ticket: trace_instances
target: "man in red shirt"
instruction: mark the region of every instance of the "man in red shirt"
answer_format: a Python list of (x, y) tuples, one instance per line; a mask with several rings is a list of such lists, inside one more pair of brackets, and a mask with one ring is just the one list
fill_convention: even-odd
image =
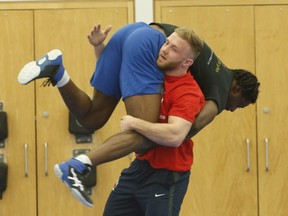
[[(189, 181), (190, 171), (193, 161), (193, 141), (186, 137), (194, 121), (196, 116), (204, 106), (205, 100), (203, 93), (191, 74), (184, 66), (180, 72), (176, 75), (173, 71), (165, 73), (164, 85), (165, 89), (162, 96), (160, 113), (158, 123), (153, 123), (128, 115), (121, 118), (120, 126), (122, 131), (133, 130), (143, 135), (159, 145), (142, 155), (137, 155), (135, 160), (131, 163), (130, 167), (123, 171), (117, 185), (112, 191), (108, 199), (104, 212), (104, 216), (123, 215), (129, 216), (142, 215), (160, 216), (179, 215), (181, 205), (187, 189)], [(173, 47), (177, 37), (184, 37), (177, 30), (168, 39), (168, 44)], [(164, 54), (169, 49), (164, 46), (162, 49)], [(183, 45), (189, 46), (187, 40)]]
[(130, 130), (135, 130), (145, 136), (159, 145), (153, 148), (143, 155), (137, 155), (136, 158), (129, 167), (123, 171), (116, 187), (112, 190), (105, 207), (104, 215), (150, 215), (156, 216), (179, 215), (181, 205), (187, 189), (189, 181), (190, 171), (193, 161), (193, 141), (190, 139), (184, 140), (190, 129), (197, 115), (205, 103), (204, 97), (198, 85), (189, 72), (180, 77), (165, 75), (165, 91), (163, 95), (159, 118), (159, 123), (153, 123), (137, 118), (130, 116), (124, 116), (121, 120), (120, 126), (123, 131)]

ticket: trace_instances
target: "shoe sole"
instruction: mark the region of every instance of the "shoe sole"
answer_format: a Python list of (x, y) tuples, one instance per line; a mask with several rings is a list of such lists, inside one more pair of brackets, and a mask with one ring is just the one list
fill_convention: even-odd
[(81, 193), (79, 193), (79, 191), (75, 189), (70, 187), (67, 182), (63, 181), (62, 179), (63, 173), (60, 168), (58, 164), (57, 163), (54, 167), (54, 172), (59, 179), (68, 187), (74, 197), (79, 201), (85, 205), (89, 207), (93, 207), (93, 204), (87, 202), (81, 195)]
[[(35, 61), (30, 62), (25, 65), (21, 70), (18, 76), (18, 82), (23, 85), (25, 85), (29, 83), (39, 76), (41, 69), (39, 65), (41, 65), (47, 61), (48, 60), (54, 60), (59, 57), (62, 53), (60, 50), (56, 49), (49, 52), (43, 57), (42, 58)], [(38, 62), (38, 66), (37, 64)]]

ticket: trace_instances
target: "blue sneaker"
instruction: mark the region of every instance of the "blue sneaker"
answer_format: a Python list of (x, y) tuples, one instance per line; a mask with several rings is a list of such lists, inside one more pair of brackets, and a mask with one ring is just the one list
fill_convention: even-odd
[(18, 79), (19, 83), (25, 85), (36, 79), (44, 78), (48, 78), (48, 81), (43, 82), (43, 86), (50, 85), (51, 82), (54, 87), (60, 79), (61, 80), (65, 70), (62, 63), (62, 53), (59, 49), (54, 49), (38, 60), (27, 63), (21, 70), (18, 76)]
[(83, 163), (73, 158), (73, 159), (67, 161), (59, 164), (54, 165), (54, 171), (58, 178), (62, 180), (68, 187), (72, 193), (74, 197), (75, 197), (81, 202), (85, 205), (89, 207), (93, 207), (93, 202), (86, 191), (83, 181), (85, 177), (85, 174), (91, 170), (91, 166)]

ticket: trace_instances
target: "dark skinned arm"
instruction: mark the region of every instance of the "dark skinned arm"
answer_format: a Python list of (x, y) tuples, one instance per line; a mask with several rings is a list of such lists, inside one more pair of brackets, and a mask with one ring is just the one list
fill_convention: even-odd
[(215, 102), (211, 100), (207, 100), (204, 106), (200, 112), (197, 116), (187, 136), (187, 140), (189, 137), (189, 139), (196, 135), (196, 134), (211, 122), (213, 121), (213, 120), (216, 116), (218, 112), (218, 108), (216, 103)]

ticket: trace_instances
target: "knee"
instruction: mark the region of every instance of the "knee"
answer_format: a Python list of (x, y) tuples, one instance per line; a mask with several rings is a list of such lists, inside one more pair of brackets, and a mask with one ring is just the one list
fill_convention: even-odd
[(155, 144), (151, 141), (142, 135), (134, 131), (132, 132), (131, 130), (132, 134), (131, 132), (132, 139), (135, 141), (133, 142), (134, 148), (134, 152), (138, 154), (142, 154), (146, 153), (149, 149), (153, 148), (156, 144)]
[(93, 133), (97, 130), (101, 129), (105, 124), (107, 121), (108, 120), (99, 119), (99, 121), (79, 121), (79, 122), (83, 128), (84, 128), (88, 131), (92, 133)]

